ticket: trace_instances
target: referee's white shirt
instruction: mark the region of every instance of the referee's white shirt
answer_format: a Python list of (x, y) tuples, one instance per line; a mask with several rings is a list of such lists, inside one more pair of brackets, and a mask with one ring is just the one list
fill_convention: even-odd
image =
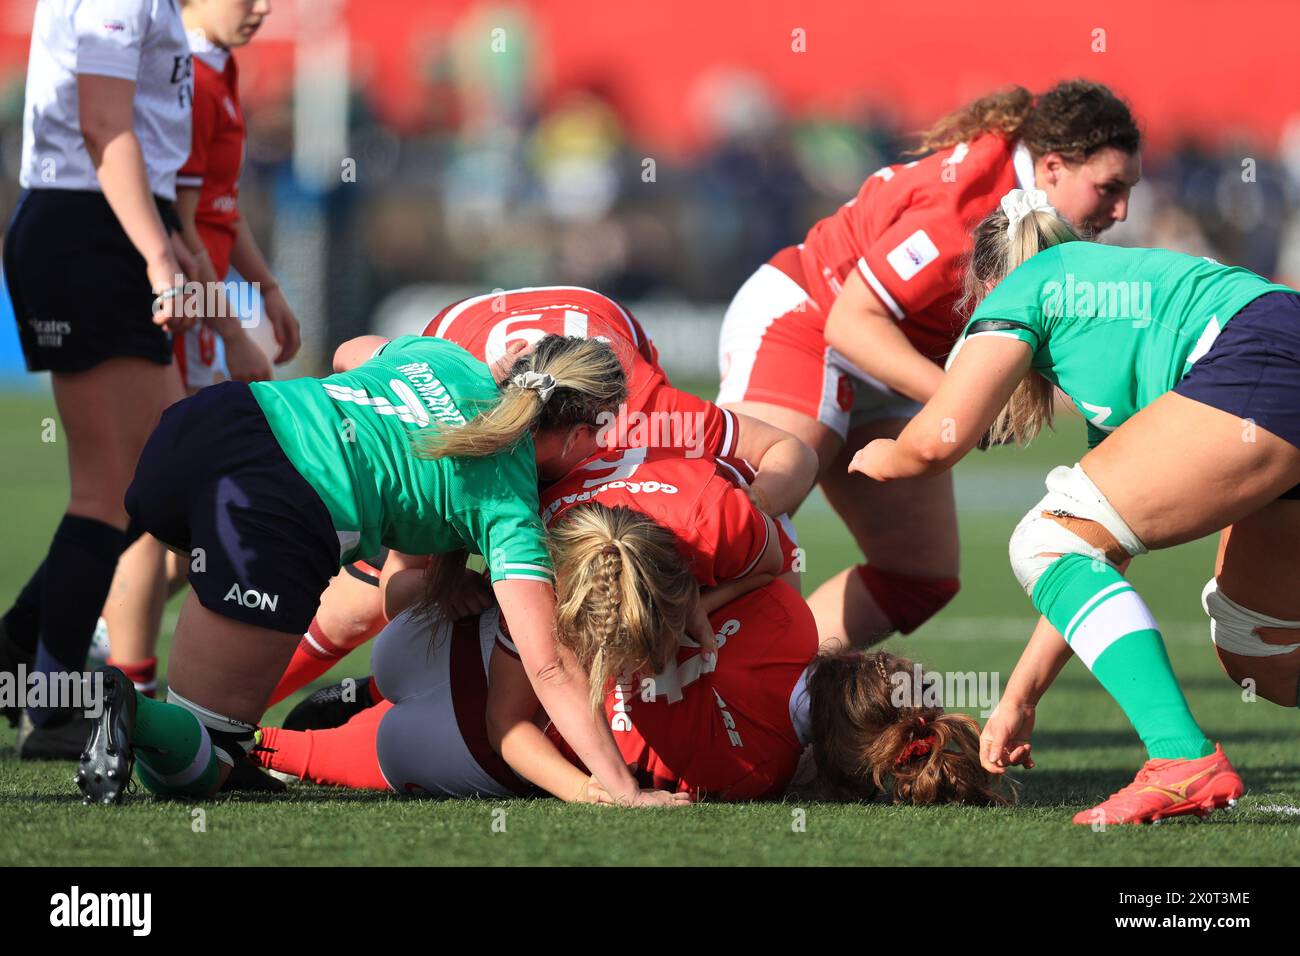
[(25, 188), (95, 190), (101, 189), (81, 133), (77, 85), (77, 74), (101, 75), (134, 81), (134, 129), (143, 153), (152, 193), (165, 199), (175, 199), (175, 176), (190, 154), (193, 87), (191, 56), (180, 12), (180, 0), (39, 0), (36, 7), (27, 75), (21, 181)]

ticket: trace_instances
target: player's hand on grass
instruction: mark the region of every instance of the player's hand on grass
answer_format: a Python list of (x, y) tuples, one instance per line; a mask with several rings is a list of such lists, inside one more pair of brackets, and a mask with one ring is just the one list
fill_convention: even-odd
[(986, 723), (980, 737), (980, 761), (985, 770), (995, 774), (1003, 774), (1009, 766), (1021, 766), (1031, 770), (1035, 765), (1030, 755), (1031, 751), (1030, 737), (1034, 726), (1035, 707), (1002, 700), (996, 707)]
[(270, 380), (273, 374), (270, 361), (262, 350), (242, 328), (239, 328), (223, 337), (227, 367), (231, 380), (243, 382), (262, 381)]
[(571, 802), (587, 803), (605, 805), (613, 805), (617, 803), (593, 773), (587, 780)]
[(642, 790), (638, 791), (632, 799), (630, 806), (635, 808), (654, 807), (675, 807), (686, 806), (693, 802), (690, 793), (677, 792), (671, 793), (660, 790)]
[(882, 438), (871, 441), (855, 454), (848, 468), (849, 473), (859, 473), (878, 481), (887, 481), (893, 477), (890, 468), (894, 452), (895, 440)]
[(279, 350), (274, 360), (276, 365), (284, 364), (296, 355), (300, 346), (300, 336), (299, 323), (278, 285), (261, 291), (263, 312), (272, 329)]

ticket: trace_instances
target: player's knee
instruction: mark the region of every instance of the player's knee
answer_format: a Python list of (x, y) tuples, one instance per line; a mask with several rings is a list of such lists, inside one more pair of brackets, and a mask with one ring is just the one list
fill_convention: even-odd
[(1202, 605), (1210, 619), (1211, 638), (1222, 666), (1231, 680), (1257, 696), (1286, 707), (1296, 707), (1300, 702), (1300, 621), (1290, 621), (1269, 616), (1245, 607), (1222, 594), (1213, 577), (1202, 591)]
[(382, 598), (378, 587), (331, 595), (318, 609), (316, 618), (327, 640), (338, 650), (349, 650), (363, 643), (381, 630), (385, 622), (383, 615)]
[(1146, 552), (1145, 547), (1078, 465), (1072, 468), (1058, 467), (1051, 472), (1046, 481), (1048, 493), (1025, 514), (1012, 533), (1009, 543), (1009, 559), (1014, 574), (1025, 592), (1032, 597), (1034, 587), (1050, 565), (1064, 555), (1076, 554), (1115, 566), (1132, 556)]
[(258, 728), (254, 724), (228, 717), (194, 702), (169, 689), (166, 703), (182, 707), (194, 715), (207, 733), (217, 760), (228, 767), (245, 758), (247, 754), (256, 744)]
[(877, 605), (896, 630), (904, 634), (911, 633), (945, 607), (959, 591), (961, 582), (956, 578), (929, 578), (886, 571), (869, 564), (857, 566), (856, 571)]

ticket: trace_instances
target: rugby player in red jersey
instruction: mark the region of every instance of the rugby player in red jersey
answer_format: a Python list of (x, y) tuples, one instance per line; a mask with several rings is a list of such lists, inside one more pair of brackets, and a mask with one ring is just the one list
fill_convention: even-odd
[[(792, 782), (806, 747), (813, 747), (819, 793), (828, 798), (865, 799), (879, 793), (907, 802), (1003, 802), (989, 775), (979, 767), (975, 722), (905, 696), (916, 674), (912, 662), (888, 654), (835, 650), (821, 656), (812, 614), (794, 589), (770, 577), (782, 569), (781, 531), (751, 501), (738, 474), (724, 462), (644, 447), (590, 460), (542, 495), (542, 507), (555, 550), (558, 594), (557, 634), (586, 663), (620, 752), (638, 779), (697, 799), (744, 800), (778, 797)], [(542, 791), (573, 801), (608, 801), (519, 684), (522, 671), (495, 609), (454, 621), (409, 610), (397, 615), (376, 642), (374, 681), (387, 699), (331, 729), (300, 731), (266, 728), (258, 760), (273, 770), (322, 783), (444, 796), (510, 796)], [(718, 646), (711, 660), (681, 634), (685, 606), (697, 584), (704, 587)], [(388, 581), (391, 601), (401, 589), (422, 587), (416, 574)], [(488, 686), (497, 692), (506, 709), (488, 707)]]
[(875, 438), (893, 438), (938, 388), (947, 354), (964, 325), (956, 311), (964, 263), (972, 248), (971, 231), (1012, 187), (1042, 189), (1056, 209), (1082, 231), (1095, 235), (1127, 216), (1129, 193), (1140, 177), (1139, 132), (1126, 105), (1102, 85), (1079, 80), (1060, 84), (1036, 98), (1022, 88), (985, 97), (940, 120), (921, 140), (924, 158), (883, 168), (868, 178), (855, 197), (813, 227), (801, 243), (781, 250), (740, 288), (727, 311), (718, 347), (722, 378), (718, 403), (793, 433), (818, 453), (822, 489), (868, 560), (829, 579), (809, 599), (822, 637), (847, 636), (856, 644), (872, 643), (896, 631), (908, 634), (943, 607), (958, 591), (958, 539), (951, 477), (946, 474), (898, 485), (874, 484), (846, 471), (854, 452)]
[[(628, 382), (628, 400), (601, 431), (604, 447), (675, 447), (688, 457), (710, 456), (744, 461), (755, 470), (748, 492), (765, 512), (778, 517), (797, 505), (811, 487), (816, 469), (815, 457), (799, 440), (762, 421), (734, 413), (673, 387), (659, 364), (655, 346), (635, 318), (616, 301), (593, 290), (566, 285), (493, 292), (460, 300), (444, 308), (428, 324), (422, 334), (452, 341), (489, 365), (496, 365), (549, 334), (603, 339), (612, 346), (624, 364)], [(377, 586), (386, 554), (349, 566), (334, 579), (322, 599), (320, 608), (272, 700), (277, 702), (321, 675), (343, 656), (378, 633), (385, 623)], [(467, 612), (487, 607), (492, 597), (478, 580), (467, 580), (466, 591), (477, 593), (477, 600), (458, 609)], [(785, 521), (787, 533), (793, 538), (793, 528)]]

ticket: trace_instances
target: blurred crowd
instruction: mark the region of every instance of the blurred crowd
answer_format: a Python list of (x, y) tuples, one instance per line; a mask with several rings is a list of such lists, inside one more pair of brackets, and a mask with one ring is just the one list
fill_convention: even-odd
[[(460, 51), (452, 41), (429, 60), (423, 117), (400, 131), (382, 122), (359, 93), (350, 110), (349, 151), (355, 161), (355, 182), (343, 182), (320, 198), (329, 229), (330, 309), (351, 314), (328, 316), (331, 329), (360, 328), (378, 303), (395, 290), (423, 282), (484, 288), (566, 283), (592, 286), (625, 299), (725, 302), (757, 265), (854, 194), (865, 177), (884, 164), (902, 160), (914, 133), (876, 107), (834, 116), (790, 115), (757, 74), (722, 72), (706, 77), (684, 108), (683, 120), (710, 132), (703, 147), (689, 157), (665, 155), (630, 134), (614, 97), (594, 82), (543, 105), (536, 103), (528, 43), (506, 58)], [(1193, 140), (1144, 158), (1144, 182), (1134, 193), (1129, 223), (1113, 230), (1110, 241), (1173, 248), (1214, 257), (1293, 284), (1300, 280), (1300, 113), (1278, 149), (1266, 152), (1247, 142), (1213, 148)], [(249, 146), (240, 205), (256, 232), (276, 256), (272, 220), (286, 184), (292, 185), (293, 120), (287, 103), (248, 104)], [(16, 201), (21, 132), (22, 76), (0, 89), (0, 206), (7, 215)]]

